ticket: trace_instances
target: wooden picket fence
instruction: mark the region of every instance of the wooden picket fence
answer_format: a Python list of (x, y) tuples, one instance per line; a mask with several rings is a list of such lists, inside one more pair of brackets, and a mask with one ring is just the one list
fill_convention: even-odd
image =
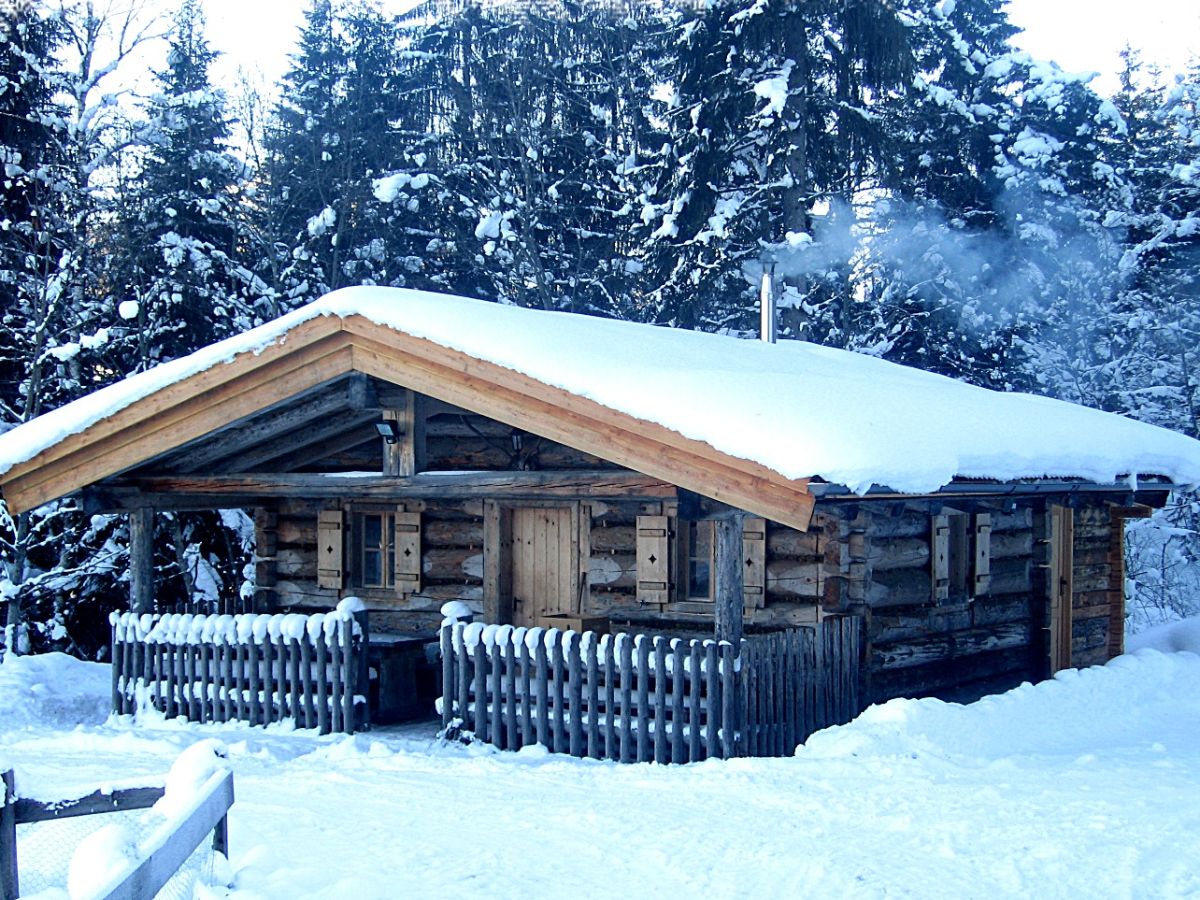
[(195, 723), (241, 721), (255, 726), (290, 720), (297, 727), (317, 729), (321, 733), (352, 733), (368, 724), (367, 624), (365, 614), (339, 610), (321, 615), (137, 615), (125, 612), (112, 614), (112, 706), (117, 714), (133, 714), (150, 707), (171, 718), (181, 716)]
[(789, 756), (809, 735), (822, 728), (851, 721), (861, 710), (860, 662), (862, 651), (862, 620), (855, 616), (828, 617), (815, 627), (800, 627), (750, 637), (742, 641), (742, 676), (746, 685), (742, 734), (745, 756)]
[(443, 685), (442, 712), (444, 729), (457, 728), (505, 750), (535, 744), (576, 756), (627, 762), (650, 761), (680, 763), (745, 755), (784, 755), (817, 729), (857, 715), (861, 619), (827, 619), (822, 625), (748, 638), (737, 649), (728, 642), (626, 634), (606, 635), (550, 629), (456, 623), (442, 628)]

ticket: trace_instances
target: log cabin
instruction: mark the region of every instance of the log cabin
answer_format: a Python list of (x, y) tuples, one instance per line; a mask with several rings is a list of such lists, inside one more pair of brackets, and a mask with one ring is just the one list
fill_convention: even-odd
[(730, 639), (851, 615), (862, 620), (861, 692), (868, 703), (899, 696), (973, 697), (1070, 667), (1101, 663), (1123, 651), (1123, 522), (1163, 505), (1170, 492), (1200, 481), (1200, 443), (1163, 429), (1046, 398), (996, 393), (861, 355), (795, 342), (773, 344), (396, 289), (356, 288), (340, 291), (258, 328), (112, 385), (0, 436), (0, 488), (12, 513), (78, 493), (88, 509), (129, 514), (132, 611), (154, 610), (151, 542), (156, 511), (241, 508), (254, 512), (257, 551), (251, 612), (330, 610), (350, 594), (367, 602), (373, 635), (434, 635), (447, 601), (463, 601), (480, 621), (603, 631), (616, 628)]

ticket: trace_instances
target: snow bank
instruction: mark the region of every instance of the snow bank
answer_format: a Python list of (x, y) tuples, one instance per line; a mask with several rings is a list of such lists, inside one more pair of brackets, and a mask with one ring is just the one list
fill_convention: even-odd
[(110, 386), (0, 436), (0, 474), (154, 391), (237, 357), (285, 341), (289, 330), (313, 318), (357, 316), (507, 368), (647, 422), (659, 424), (730, 455), (755, 461), (790, 478), (818, 477), (862, 491), (876, 484), (907, 492), (930, 492), (958, 476), (1006, 480), (1072, 476), (1105, 483), (1136, 474), (1157, 474), (1182, 484), (1200, 483), (1200, 443), (1164, 429), (1050, 399), (1021, 394), (1001, 394), (865, 356), (801, 342), (767, 343), (563, 313), (543, 312), (437, 294), (386, 288), (360, 287), (340, 290), (267, 324)]
[(1200, 655), (1200, 617), (1167, 623), (1151, 628), (1130, 636), (1126, 639), (1127, 651), (1131, 653), (1145, 649), (1150, 649), (1168, 653), (1185, 651)]
[(9, 653), (0, 665), (0, 727), (5, 732), (34, 726), (72, 728), (81, 724), (100, 724), (109, 714), (111, 684), (109, 667), (81, 661), (60, 652), (33, 656), (16, 656)]
[(1180, 740), (1194, 740), (1200, 725), (1200, 658), (1146, 651), (1135, 656), (1121, 656), (1102, 667), (1064, 670), (1050, 680), (1034, 685), (1028, 684), (965, 706), (933, 699), (895, 700), (868, 709), (850, 724), (826, 729), (811, 736), (795, 755), (804, 759), (927, 755), (946, 759), (987, 761), (1023, 755), (1075, 755), (1136, 745), (1144, 740), (1148, 722), (1156, 725), (1165, 737), (1163, 723), (1171, 723)]

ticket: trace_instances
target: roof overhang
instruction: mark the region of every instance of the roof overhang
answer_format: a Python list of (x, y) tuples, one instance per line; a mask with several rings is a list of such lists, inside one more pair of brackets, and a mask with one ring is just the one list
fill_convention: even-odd
[(25, 511), (127, 471), (205, 435), (349, 373), (358, 372), (396, 384), (576, 448), (629, 469), (802, 530), (807, 529), (815, 502), (806, 479), (790, 479), (758, 463), (723, 453), (708, 444), (496, 364), (374, 322), (360, 315), (319, 316), (297, 324), (277, 341), (256, 352), (246, 352), (159, 389), (66, 438), (0, 476), (0, 486), (12, 512)]

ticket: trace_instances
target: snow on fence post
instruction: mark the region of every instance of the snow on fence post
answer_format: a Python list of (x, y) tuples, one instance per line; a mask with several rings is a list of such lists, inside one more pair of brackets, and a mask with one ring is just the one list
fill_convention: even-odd
[(113, 614), (111, 618), (113, 646), (112, 710), (119, 715), (136, 714), (151, 708), (167, 716), (203, 722), (243, 721), (254, 726), (291, 718), (298, 727), (320, 727), (322, 734), (334, 730), (350, 733), (368, 724), (365, 644), (368, 634), (363, 611), (347, 599), (334, 612), (311, 615), (149, 615)]

